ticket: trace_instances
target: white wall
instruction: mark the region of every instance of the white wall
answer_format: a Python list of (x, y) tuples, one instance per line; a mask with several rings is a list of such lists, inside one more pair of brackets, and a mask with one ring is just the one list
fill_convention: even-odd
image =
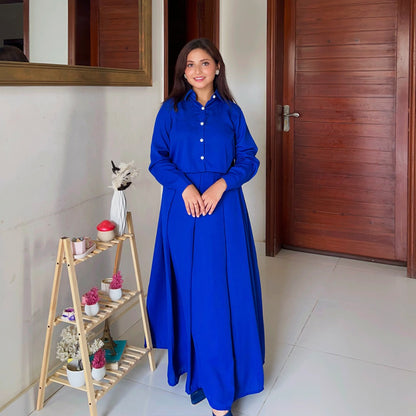
[[(248, 183), (244, 187), (244, 192), (253, 229), (254, 239), (258, 242), (265, 242), (265, 212), (266, 158), (266, 68), (267, 24), (267, 0), (222, 0), (220, 8), (220, 49), (226, 65), (228, 82), (232, 92), (245, 115), (247, 123), (259, 149), (258, 155), (260, 166), (258, 174)], [(264, 247), (263, 243), (258, 247)]]
[[(96, 235), (95, 225), (109, 216), (112, 193), (110, 160), (117, 162), (134, 160), (141, 171), (133, 187), (126, 191), (128, 209), (132, 211), (143, 277), (147, 288), (160, 198), (160, 187), (148, 172), (150, 142), (154, 119), (163, 95), (162, 70), (163, 45), (162, 40), (162, 0), (153, 0), (153, 87), (1, 87), (0, 102), (0, 145), (1, 157), (0, 193), (2, 201), (0, 212), (0, 275), (1, 283), (0, 322), (2, 367), (7, 377), (0, 377), (0, 410), (39, 378), (58, 241), (61, 236)], [(77, 267), (81, 291), (87, 290), (105, 277), (111, 277), (114, 250)], [(133, 283), (131, 261), (128, 256), (130, 249), (126, 244), (124, 255), (126, 267), (120, 267), (129, 285)], [(58, 311), (71, 304), (68, 296), (60, 296)], [(68, 280), (64, 272), (61, 293), (68, 292)], [(55, 362), (54, 349), (51, 358)]]
[[(108, 187), (111, 181), (110, 161), (128, 161), (134, 159), (141, 172), (135, 183), (135, 188), (126, 190), (128, 208), (132, 211), (145, 287), (149, 277), (160, 196), (160, 187), (147, 171), (153, 122), (163, 94), (162, 71), (163, 43), (162, 0), (153, 0), (153, 87), (1, 87), (0, 102), (0, 147), (2, 158), (0, 181), (0, 193), (3, 202), (0, 211), (0, 272), (2, 300), (0, 304), (0, 330), (3, 337), (0, 349), (3, 358), (2, 371), (8, 376), (0, 378), (0, 413), (4, 416), (27, 413), (16, 409), (18, 400), (5, 409), (6, 405), (20, 394), (25, 400), (25, 409), (34, 408), (36, 389), (24, 394), (25, 389), (36, 383), (39, 377), (58, 240), (60, 236), (95, 235), (95, 225), (109, 215), (112, 192)], [(261, 167), (257, 176), (244, 187), (256, 242), (264, 242), (265, 142), (266, 0), (253, 0), (242, 3), (237, 0), (222, 0), (221, 5), (221, 48), (227, 67), (230, 86), (246, 116), (249, 127), (258, 144)], [(88, 289), (110, 273), (113, 254), (107, 252), (93, 261), (79, 266), (76, 271), (80, 276), (80, 290)], [(127, 250), (125, 250), (126, 269), (120, 267), (128, 283), (133, 284)], [(69, 296), (60, 296), (58, 307), (59, 311), (69, 304)], [(134, 317), (130, 312), (124, 326), (133, 324)], [(64, 294), (68, 285), (65, 273), (62, 283)]]

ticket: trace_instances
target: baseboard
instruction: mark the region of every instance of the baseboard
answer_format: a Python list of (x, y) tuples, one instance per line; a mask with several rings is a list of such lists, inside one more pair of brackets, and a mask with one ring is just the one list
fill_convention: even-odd
[[(36, 381), (18, 396), (8, 403), (2, 408), (0, 410), (0, 416), (14, 416), (18, 415), (23, 416), (29, 415), (35, 411), (36, 407), (38, 391), (38, 381)], [(49, 399), (53, 395), (63, 386), (53, 383), (46, 387), (45, 396), (45, 400)]]
[(263, 241), (255, 241), (255, 243), (256, 251), (258, 256), (265, 256), (266, 250), (266, 243)]

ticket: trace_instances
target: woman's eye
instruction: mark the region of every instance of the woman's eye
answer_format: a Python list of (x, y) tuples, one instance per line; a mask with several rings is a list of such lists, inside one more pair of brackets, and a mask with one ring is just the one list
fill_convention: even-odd
[(209, 62), (203, 62), (202, 66), (203, 65), (204, 66), (208, 66), (209, 64)]
[(187, 67), (189, 68), (193, 66), (194, 65), (190, 63), (186, 65), (188, 66)]

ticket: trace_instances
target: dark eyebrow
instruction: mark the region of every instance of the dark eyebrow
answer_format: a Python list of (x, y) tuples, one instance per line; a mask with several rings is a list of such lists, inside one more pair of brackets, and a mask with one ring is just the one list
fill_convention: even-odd
[[(211, 59), (209, 58), (205, 58), (203, 59), (202, 59), (198, 62), (208, 61)], [(195, 61), (189, 60), (185, 61), (188, 63), (192, 63)]]

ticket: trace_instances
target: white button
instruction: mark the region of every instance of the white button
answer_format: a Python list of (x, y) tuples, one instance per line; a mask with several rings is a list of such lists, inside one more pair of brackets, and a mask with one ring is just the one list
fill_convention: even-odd
[(200, 138), (200, 142), (204, 142), (204, 139), (202, 138)]
[(200, 125), (203, 126), (204, 124), (204, 122), (200, 122)]
[(204, 156), (201, 156), (200, 159), (203, 160), (204, 160)]
[(205, 110), (205, 109), (204, 105), (202, 108), (201, 106), (201, 110)]
[(215, 99), (216, 97), (216, 95), (212, 95), (214, 96), (211, 98)]

